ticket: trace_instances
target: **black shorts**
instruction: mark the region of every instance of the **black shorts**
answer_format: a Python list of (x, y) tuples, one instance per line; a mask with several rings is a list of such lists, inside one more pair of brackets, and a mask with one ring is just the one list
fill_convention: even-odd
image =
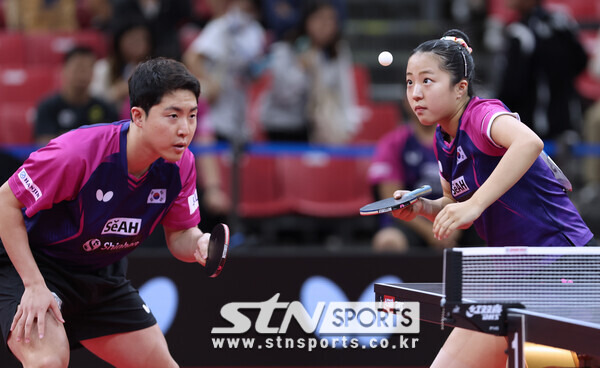
[[(61, 312), (65, 321), (64, 325), (71, 347), (78, 347), (81, 340), (143, 329), (157, 324), (155, 318), (136, 290), (126, 278), (127, 262), (126, 258), (114, 264), (96, 271), (86, 272), (76, 272), (68, 270), (41, 254), (34, 253), (34, 257), (50, 291), (55, 293), (62, 302)], [(11, 324), (24, 291), (22, 281), (0, 243), (0, 329), (5, 342), (7, 341)]]

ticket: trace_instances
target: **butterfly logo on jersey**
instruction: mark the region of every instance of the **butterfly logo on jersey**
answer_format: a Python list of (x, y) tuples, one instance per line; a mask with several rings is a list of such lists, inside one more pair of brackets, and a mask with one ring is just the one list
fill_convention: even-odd
[(462, 162), (467, 159), (467, 157), (463, 150), (461, 146), (458, 146), (457, 151), (457, 164), (459, 164)]
[(109, 191), (105, 193), (100, 189), (98, 189), (96, 193), (96, 199), (100, 202), (109, 202), (113, 197), (114, 193), (111, 191)]
[(149, 197), (148, 195), (147, 203), (152, 204), (164, 204), (166, 201), (166, 194), (167, 190), (165, 189), (152, 189), (150, 192)]

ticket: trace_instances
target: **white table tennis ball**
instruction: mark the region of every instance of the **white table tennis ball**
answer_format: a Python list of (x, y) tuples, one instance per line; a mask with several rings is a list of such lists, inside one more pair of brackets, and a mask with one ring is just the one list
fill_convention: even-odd
[(388, 51), (383, 51), (379, 54), (378, 59), (379, 63), (383, 66), (388, 66), (393, 62), (393, 58), (392, 54)]

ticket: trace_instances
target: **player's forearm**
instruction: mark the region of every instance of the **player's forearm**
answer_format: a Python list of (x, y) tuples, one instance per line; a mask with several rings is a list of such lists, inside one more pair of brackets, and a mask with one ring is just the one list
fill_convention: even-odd
[(419, 215), (428, 219), (433, 223), (437, 215), (446, 205), (450, 203), (454, 203), (455, 201), (445, 196), (443, 196), (434, 200), (423, 198), (419, 199), (422, 201), (422, 208)]
[(197, 261), (194, 254), (197, 248), (198, 242), (203, 234), (200, 228), (194, 227), (185, 230), (177, 231), (171, 231), (165, 228), (166, 241), (169, 249), (175, 258), (185, 262), (195, 262)]
[(26, 287), (36, 284), (41, 284), (45, 283), (33, 256), (29, 244), (26, 229), (21, 212), (21, 204), (16, 198), (6, 182), (0, 189), (0, 207), (3, 209), (0, 212), (0, 236), (4, 247), (13, 265), (19, 274), (23, 282)]

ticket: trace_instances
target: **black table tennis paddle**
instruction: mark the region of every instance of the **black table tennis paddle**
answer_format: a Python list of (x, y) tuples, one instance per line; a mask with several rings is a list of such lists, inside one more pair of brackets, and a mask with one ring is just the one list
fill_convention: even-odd
[(212, 230), (208, 247), (208, 256), (206, 261), (205, 270), (208, 276), (213, 278), (218, 276), (221, 272), (225, 263), (227, 257), (229, 242), (229, 229), (227, 225), (219, 222)]
[(377, 201), (364, 206), (360, 210), (360, 214), (364, 216), (381, 214), (409, 206), (418, 200), (419, 197), (429, 194), (432, 190), (429, 185), (423, 185), (423, 186), (405, 194), (400, 199), (396, 199), (392, 197)]

